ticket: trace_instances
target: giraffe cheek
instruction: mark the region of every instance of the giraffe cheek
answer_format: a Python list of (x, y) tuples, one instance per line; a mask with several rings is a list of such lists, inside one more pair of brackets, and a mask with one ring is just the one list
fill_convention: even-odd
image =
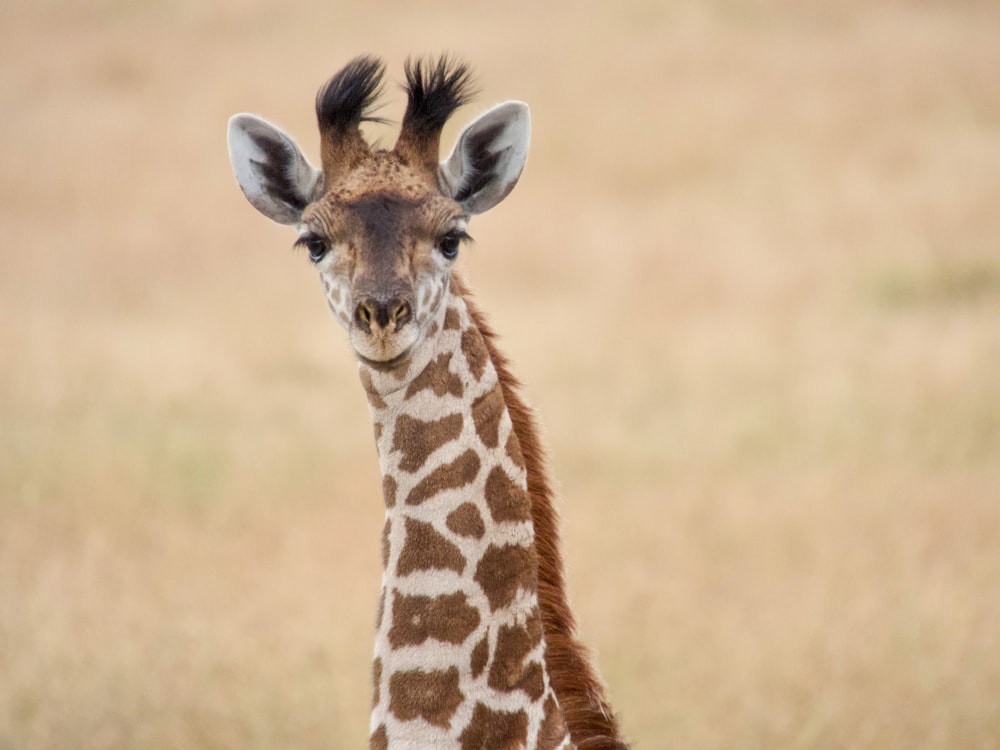
[(321, 280), (323, 285), (328, 307), (339, 324), (347, 330), (351, 325), (351, 295), (348, 289), (343, 284), (328, 279), (326, 275), (321, 275)]
[(415, 316), (419, 326), (424, 327), (434, 318), (442, 303), (445, 295), (446, 285), (443, 279), (431, 279), (419, 285), (417, 293), (417, 308)]

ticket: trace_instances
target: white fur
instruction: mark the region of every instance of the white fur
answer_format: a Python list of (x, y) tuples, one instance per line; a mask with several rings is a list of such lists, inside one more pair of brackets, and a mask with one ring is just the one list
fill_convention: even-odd
[(310, 202), (319, 197), (322, 187), (322, 173), (308, 162), (293, 139), (276, 126), (255, 115), (244, 113), (230, 117), (228, 128), (228, 147), (233, 170), (241, 189), (251, 204), (267, 217), (281, 224), (297, 224), (301, 216), (301, 211), (272, 195), (267, 189), (259, 166), (268, 159), (255, 142), (255, 138), (278, 142), (288, 148), (293, 157), (287, 163), (278, 165), (297, 187), (299, 193)]
[(487, 211), (505, 198), (517, 183), (526, 161), (530, 143), (530, 112), (527, 104), (517, 101), (507, 101), (491, 108), (467, 126), (461, 133), (451, 154), (439, 167), (442, 181), (452, 196), (458, 195), (463, 187), (469, 183), (474, 175), (470, 143), (473, 136), (485, 130), (502, 124), (502, 128), (489, 144), (489, 152), (501, 154), (486, 185), (462, 201), (461, 205), (469, 214), (478, 214)]

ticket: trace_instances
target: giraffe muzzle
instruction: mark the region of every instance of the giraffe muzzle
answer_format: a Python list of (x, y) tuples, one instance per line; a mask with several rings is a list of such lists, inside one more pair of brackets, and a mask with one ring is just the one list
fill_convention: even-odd
[(408, 323), (413, 319), (412, 307), (408, 300), (398, 295), (384, 301), (374, 297), (363, 298), (358, 304), (355, 310), (354, 317), (355, 324), (368, 335), (383, 333), (397, 333)]

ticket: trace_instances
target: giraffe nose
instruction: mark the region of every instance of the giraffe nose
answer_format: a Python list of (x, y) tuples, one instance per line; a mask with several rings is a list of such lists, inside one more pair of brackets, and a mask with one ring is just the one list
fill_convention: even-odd
[(368, 333), (372, 333), (373, 329), (385, 330), (392, 327), (393, 331), (398, 331), (412, 319), (411, 306), (405, 298), (396, 296), (384, 301), (374, 297), (366, 297), (359, 302), (355, 311), (355, 323)]

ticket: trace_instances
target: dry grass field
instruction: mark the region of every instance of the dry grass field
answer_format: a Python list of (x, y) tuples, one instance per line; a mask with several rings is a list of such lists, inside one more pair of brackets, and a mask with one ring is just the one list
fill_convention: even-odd
[[(247, 109), (278, 121), (316, 158), (312, 100), (318, 85), (356, 53), (381, 53), (398, 79), (406, 55), (453, 50), (477, 67), (482, 96), (446, 129), (446, 146), (477, 108), (508, 97), (528, 100), (534, 113), (533, 151), (520, 186), (503, 205), (472, 223), (477, 243), (460, 261), (540, 412), (560, 489), (572, 601), (636, 748), (930, 748), (968, 750), (1000, 747), (1000, 6), (985, 2), (598, 2), (498, 3), (193, 0), (5, 0), (0, 7), (0, 750), (364, 748), (382, 509), (370, 421), (345, 338), (328, 313), (308, 259), (289, 251), (293, 233), (260, 217), (239, 194), (225, 154), (226, 117)], [(399, 119), (403, 97), (393, 88), (384, 116)]]

